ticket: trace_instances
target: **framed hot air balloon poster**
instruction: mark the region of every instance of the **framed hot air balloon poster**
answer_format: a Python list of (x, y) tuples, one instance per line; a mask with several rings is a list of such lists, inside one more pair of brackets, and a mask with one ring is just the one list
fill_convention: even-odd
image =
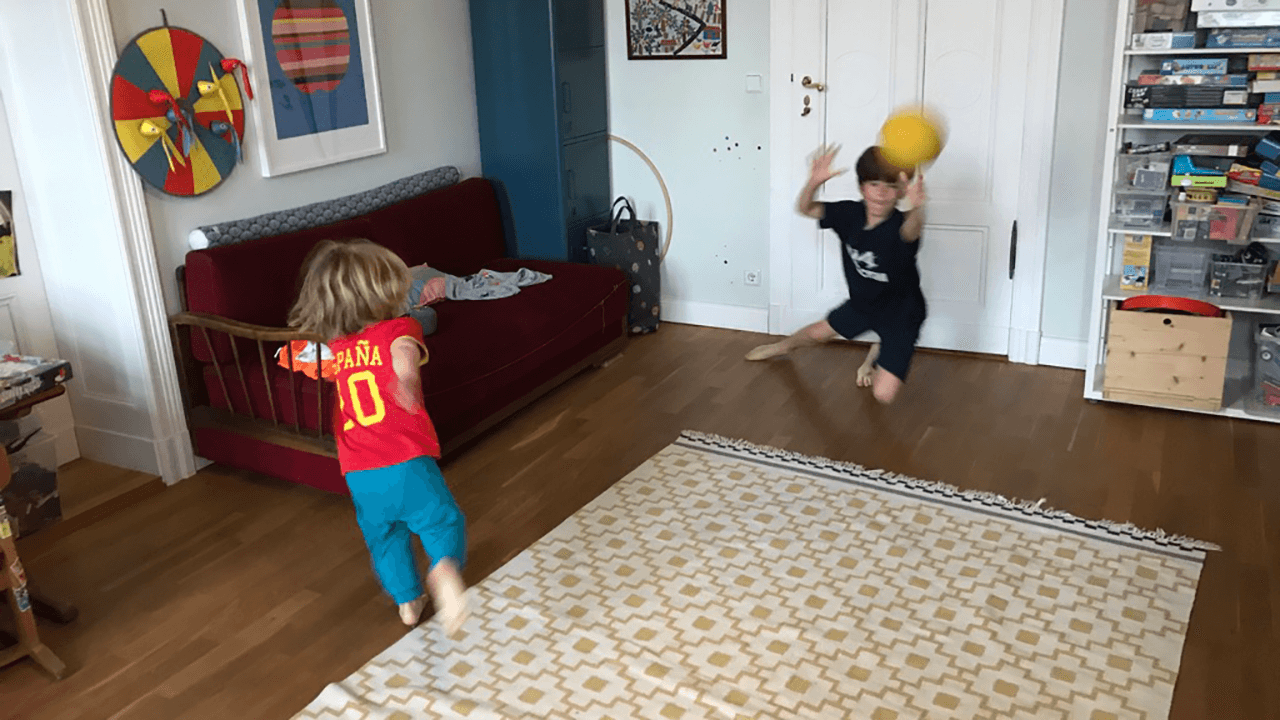
[(369, 0), (237, 0), (240, 6), (243, 50), (253, 85), (261, 95), (250, 107), (255, 119), (254, 136), (263, 176), (276, 176), (387, 152)]

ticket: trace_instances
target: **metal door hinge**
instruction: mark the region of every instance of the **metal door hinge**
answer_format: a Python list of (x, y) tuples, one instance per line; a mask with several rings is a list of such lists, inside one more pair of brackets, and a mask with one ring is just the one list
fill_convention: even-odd
[(1017, 259), (1017, 243), (1018, 237), (1016, 219), (1013, 223), (1011, 233), (1008, 275), (1011, 281), (1014, 277)]

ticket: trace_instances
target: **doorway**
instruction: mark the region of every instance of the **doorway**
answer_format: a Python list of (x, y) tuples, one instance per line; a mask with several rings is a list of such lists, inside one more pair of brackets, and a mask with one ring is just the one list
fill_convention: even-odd
[[(919, 260), (924, 290), (931, 311), (918, 344), (923, 347), (1001, 355), (1028, 362), (1026, 348), (1037, 349), (1052, 128), (1037, 124), (1036, 117), (1053, 117), (1062, 4), (1053, 0), (1028, 3), (1014, 0), (791, 0), (788, 15), (774, 33), (774, 192), (771, 250), (771, 332), (783, 334), (819, 319), (847, 297), (838, 236), (792, 211), (795, 196), (806, 180), (811, 154), (824, 142), (843, 146), (836, 165), (851, 170), (820, 190), (819, 200), (861, 199), (852, 167), (861, 151), (875, 142), (880, 125), (895, 107), (922, 101), (940, 111), (948, 122), (949, 138), (945, 152), (925, 173), (929, 201)], [(1036, 337), (1022, 340), (1029, 329)]]

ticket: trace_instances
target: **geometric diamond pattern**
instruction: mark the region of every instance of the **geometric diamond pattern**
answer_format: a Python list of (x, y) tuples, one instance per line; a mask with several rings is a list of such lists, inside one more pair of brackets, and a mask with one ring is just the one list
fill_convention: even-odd
[(442, 166), (405, 177), (371, 189), (306, 205), (197, 228), (210, 247), (240, 243), (315, 227), (357, 217), (409, 198), (458, 183), (460, 179), (460, 172), (455, 166)]
[(1203, 556), (1198, 550), (1083, 526), (1053, 514), (999, 506), (921, 483), (890, 483), (886, 474), (713, 444), (686, 434), (472, 589), (473, 613), (456, 639), (445, 638), (434, 621), (422, 624), (342, 683), (330, 684), (297, 718), (303, 720), (385, 718), (870, 718), (1050, 718), (1096, 720), (1167, 717)]

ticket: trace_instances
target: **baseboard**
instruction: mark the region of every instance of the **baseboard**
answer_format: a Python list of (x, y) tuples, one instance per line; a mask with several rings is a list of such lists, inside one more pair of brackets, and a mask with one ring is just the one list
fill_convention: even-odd
[(155, 447), (158, 451), (157, 462), (161, 469), (160, 474), (166, 485), (172, 485), (196, 473), (200, 468), (195, 461), (190, 439), (184, 427), (182, 433), (174, 433), (156, 442)]
[(1084, 370), (1087, 364), (1088, 344), (1084, 341), (1050, 337), (1041, 337), (1039, 360), (1039, 364), (1079, 370)]
[(1009, 335), (1009, 348), (1008, 357), (1010, 361), (1014, 363), (1034, 365), (1040, 364), (1041, 334), (1037, 331), (1025, 330), (1011, 327)]
[(159, 476), (163, 474), (159, 464), (159, 455), (155, 442), (149, 439), (126, 435), (101, 429), (78, 426), (75, 431), (81, 457), (127, 469)]
[(786, 334), (784, 330), (790, 321), (790, 307), (782, 304), (771, 304), (769, 312), (769, 334), (774, 335), (781, 335)]
[(769, 333), (769, 310), (765, 308), (758, 308), (686, 301), (664, 300), (661, 316), (663, 322), (703, 326), (763, 333)]

